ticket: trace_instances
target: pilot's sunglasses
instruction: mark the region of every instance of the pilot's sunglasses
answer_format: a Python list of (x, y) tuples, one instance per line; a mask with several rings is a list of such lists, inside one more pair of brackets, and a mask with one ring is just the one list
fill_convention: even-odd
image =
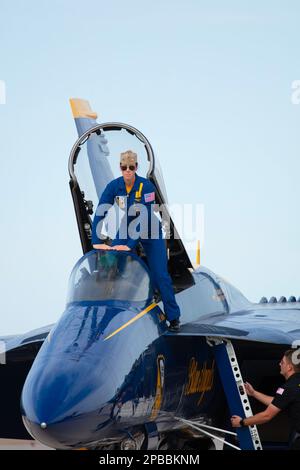
[(136, 168), (136, 166), (134, 165), (124, 166), (126, 165), (120, 165), (120, 167), (122, 171), (126, 171), (128, 167), (130, 171), (134, 171)]

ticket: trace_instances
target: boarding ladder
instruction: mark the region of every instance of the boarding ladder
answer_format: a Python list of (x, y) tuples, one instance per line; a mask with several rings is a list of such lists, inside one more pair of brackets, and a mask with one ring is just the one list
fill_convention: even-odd
[[(213, 349), (216, 362), (219, 374), (226, 397), (231, 415), (237, 415), (246, 418), (253, 415), (248, 397), (245, 389), (243, 380), (237, 360), (234, 348), (230, 340), (212, 337), (208, 337), (207, 342)], [(238, 428), (236, 428), (241, 450), (262, 450), (262, 447), (258, 431), (256, 426), (252, 425)]]

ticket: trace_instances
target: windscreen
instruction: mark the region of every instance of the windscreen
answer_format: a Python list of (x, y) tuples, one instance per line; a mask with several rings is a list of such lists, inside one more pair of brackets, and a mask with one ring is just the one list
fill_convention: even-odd
[(139, 259), (135, 255), (113, 251), (97, 251), (88, 252), (75, 266), (71, 274), (67, 302), (101, 301), (110, 300), (119, 300), (133, 302), (144, 302), (152, 299), (153, 295), (149, 276), (147, 270)]

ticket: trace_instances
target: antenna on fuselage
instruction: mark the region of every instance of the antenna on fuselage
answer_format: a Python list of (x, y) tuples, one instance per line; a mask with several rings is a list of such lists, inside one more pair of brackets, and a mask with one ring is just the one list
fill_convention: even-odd
[(196, 267), (200, 266), (200, 240), (197, 240), (196, 256)]

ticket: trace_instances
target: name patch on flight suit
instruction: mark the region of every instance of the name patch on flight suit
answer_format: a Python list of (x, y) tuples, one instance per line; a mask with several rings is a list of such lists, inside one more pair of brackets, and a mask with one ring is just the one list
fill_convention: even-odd
[(126, 200), (127, 196), (116, 196), (116, 201), (117, 205), (121, 208), (119, 209), (125, 209), (126, 207)]

